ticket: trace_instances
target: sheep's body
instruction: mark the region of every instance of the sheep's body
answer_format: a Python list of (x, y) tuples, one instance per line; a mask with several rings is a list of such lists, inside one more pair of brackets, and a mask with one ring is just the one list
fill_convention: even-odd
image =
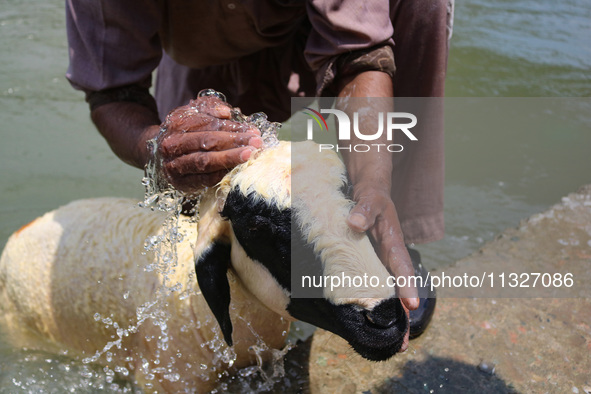
[[(227, 175), (218, 187), (202, 196), (199, 223), (180, 222), (183, 241), (177, 245), (178, 265), (164, 275), (161, 270), (145, 270), (153, 263), (154, 253), (143, 248), (145, 240), (162, 232), (163, 214), (139, 208), (134, 200), (98, 199), (73, 202), (34, 221), (11, 236), (0, 259), (0, 305), (4, 326), (15, 342), (31, 347), (33, 342), (83, 358), (90, 358), (115, 370), (128, 369), (143, 387), (171, 392), (210, 390), (221, 370), (255, 364), (257, 360), (249, 348), (264, 342), (271, 349), (282, 349), (290, 320), (297, 318), (334, 332), (347, 340), (360, 355), (371, 360), (386, 360), (399, 350), (407, 327), (406, 315), (392, 287), (324, 289), (321, 298), (292, 297), (292, 259), (320, 274), (386, 277), (387, 272), (374, 251), (366, 235), (355, 233), (347, 227), (345, 219), (351, 204), (340, 191), (344, 181), (344, 167), (334, 152), (319, 152), (314, 144), (302, 143), (294, 154), (289, 143), (282, 143), (277, 147), (264, 151)], [(291, 246), (302, 244), (303, 256), (292, 254)], [(233, 342), (236, 359), (229, 365), (231, 351), (226, 345)]]
[[(185, 241), (178, 244), (178, 265), (167, 278), (167, 287), (180, 283), (184, 287), (166, 297), (160, 296), (162, 302), (146, 310), (144, 317), (155, 311), (159, 313), (138, 325), (137, 306), (155, 303), (157, 289), (162, 289), (164, 278), (160, 271), (145, 272), (144, 268), (152, 263), (153, 253), (143, 254), (145, 239), (162, 231), (163, 214), (139, 208), (136, 201), (106, 198), (77, 201), (45, 215), (14, 234), (9, 240), (0, 264), (0, 306), (5, 327), (17, 343), (31, 347), (33, 339), (40, 347), (69, 352), (80, 357), (91, 357), (122, 337), (120, 349), (115, 344), (107, 351), (112, 354), (112, 362), (108, 364), (106, 351), (96, 362), (109, 365), (113, 369), (117, 366), (132, 370), (138, 382), (160, 386), (170, 392), (186, 388), (209, 388), (204, 378), (212, 382), (219, 370), (213, 371), (212, 366), (224, 367), (218, 359), (225, 346), (215, 320), (197, 287), (191, 243), (196, 239), (195, 224), (184, 221), (181, 226)], [(251, 322), (253, 330), (271, 347), (282, 348), (288, 324), (245, 292), (238, 280), (233, 280), (231, 287), (233, 303), (232, 313), (237, 358), (233, 366), (240, 367), (254, 363), (253, 355), (247, 347), (258, 342), (244, 322)], [(125, 337), (110, 321), (122, 329), (139, 326), (137, 332)], [(150, 380), (154, 368), (167, 367), (172, 357), (175, 361), (168, 371), (162, 371)], [(161, 327), (153, 323), (168, 315), (164, 335)], [(143, 359), (151, 362), (149, 369), (142, 366)], [(182, 378), (174, 382), (175, 374)], [(161, 342), (163, 337), (168, 339), (168, 343)], [(179, 294), (191, 294), (184, 298)], [(160, 365), (153, 363), (158, 358)]]

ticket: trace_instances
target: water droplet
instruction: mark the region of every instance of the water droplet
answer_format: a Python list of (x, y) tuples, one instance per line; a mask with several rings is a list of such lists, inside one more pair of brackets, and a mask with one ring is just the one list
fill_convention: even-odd
[(85, 369), (81, 371), (80, 374), (83, 377), (89, 379), (93, 377), (93, 373), (89, 370)]
[(483, 361), (478, 365), (478, 369), (483, 372), (492, 375), (494, 375), (495, 371), (495, 365), (491, 363), (485, 362), (487, 361)]
[(150, 206), (157, 202), (158, 198), (159, 200), (159, 195), (152, 195), (147, 198), (144, 203), (146, 206)]
[(180, 380), (180, 375), (177, 373), (169, 373), (164, 375), (164, 378), (172, 382), (176, 382), (176, 381)]
[(198, 93), (198, 97), (216, 97), (220, 99), (225, 102), (227, 102), (225, 95), (223, 93), (215, 91), (214, 89), (203, 89)]

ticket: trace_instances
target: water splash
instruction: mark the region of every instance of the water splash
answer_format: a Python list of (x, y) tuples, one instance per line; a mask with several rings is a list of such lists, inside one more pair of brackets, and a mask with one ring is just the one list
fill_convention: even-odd
[[(257, 364), (253, 366), (242, 368), (233, 376), (218, 376), (221, 382), (217, 388), (211, 393), (238, 392), (267, 392), (273, 389), (276, 384), (285, 376), (285, 368), (284, 361), (286, 354), (295, 346), (288, 342), (283, 349), (274, 349), (269, 347), (253, 328), (250, 322), (241, 317), (237, 317), (244, 322), (256, 340), (255, 344), (250, 346), (249, 350), (255, 357)], [(266, 363), (261, 356), (265, 353), (270, 353), (271, 357)]]
[(255, 113), (249, 116), (242, 114), (238, 108), (234, 108), (231, 110), (232, 120), (253, 126), (260, 130), (263, 143), (263, 149), (267, 149), (272, 148), (278, 145), (279, 141), (277, 136), (278, 132), (282, 125), (278, 122), (269, 122), (266, 114), (262, 112)]
[(127, 376), (123, 368), (105, 371), (103, 367), (96, 365), (86, 365), (63, 355), (57, 355), (38, 350), (24, 350), (17, 352), (12, 352), (6, 355), (0, 370), (0, 393), (12, 393), (16, 392), (31, 393), (94, 393), (98, 392), (121, 393), (141, 393), (140, 389), (132, 385), (125, 377)]

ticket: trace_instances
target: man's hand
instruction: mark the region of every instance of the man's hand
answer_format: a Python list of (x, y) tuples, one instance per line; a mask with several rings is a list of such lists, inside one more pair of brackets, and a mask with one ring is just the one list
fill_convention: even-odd
[[(371, 185), (356, 184), (354, 198), (357, 203), (350, 213), (347, 222), (351, 229), (358, 232), (368, 232), (373, 239), (379, 257), (391, 274), (397, 277), (408, 277), (415, 274), (411, 260), (404, 243), (395, 206), (387, 192), (377, 189)], [(408, 316), (408, 310), (418, 309), (419, 303), (417, 289), (413, 286), (397, 287), (398, 295)], [(408, 329), (401, 350), (405, 351), (408, 347), (409, 337)]]
[(175, 109), (168, 116), (162, 126), (165, 131), (158, 138), (158, 155), (163, 161), (162, 169), (166, 178), (176, 189), (189, 193), (194, 192), (205, 186), (211, 186), (219, 182), (228, 171), (249, 159), (253, 151), (261, 147), (263, 142), (257, 129), (231, 120), (231, 107), (223, 101), (215, 97), (198, 97), (189, 104)]
[[(116, 155), (127, 163), (141, 169), (153, 158), (147, 143), (151, 139), (158, 137), (158, 156), (163, 162), (163, 175), (167, 181), (180, 191), (191, 193), (219, 182), (226, 173), (237, 165), (248, 160), (253, 151), (262, 146), (259, 130), (231, 120), (231, 106), (216, 97), (199, 97), (188, 105), (173, 110), (162, 125), (155, 110), (134, 102), (113, 102), (99, 106), (91, 112), (91, 118)], [(160, 132), (164, 126), (165, 132)]]
[[(415, 275), (413, 265), (404, 243), (395, 207), (389, 195), (385, 192), (367, 185), (359, 184), (355, 188), (354, 200), (358, 202), (351, 211), (347, 220), (349, 227), (353, 230), (359, 232), (369, 232), (375, 243), (379, 257), (389, 271), (396, 277), (407, 277)], [(411, 285), (404, 287), (397, 287), (398, 294), (407, 309), (413, 310), (417, 308), (419, 303), (417, 289)]]
[[(358, 203), (351, 211), (347, 221), (351, 229), (358, 232), (368, 232), (373, 239), (376, 251), (385, 267), (396, 277), (414, 275), (413, 265), (405, 245), (396, 209), (390, 195), (392, 167), (392, 154), (383, 150), (379, 152), (342, 152), (348, 172), (354, 186), (354, 200)], [(376, 71), (368, 71), (338, 82), (339, 97), (336, 106), (348, 113), (350, 118), (356, 111), (359, 115), (360, 130), (375, 130), (379, 112), (387, 112), (393, 109), (393, 98), (392, 80), (389, 75)], [(420, 304), (416, 287), (408, 286), (396, 289), (406, 311), (417, 309)], [(401, 351), (405, 350), (408, 345), (409, 332), (408, 329)], [(374, 142), (389, 142), (383, 138)], [(365, 142), (353, 138), (351, 142)]]

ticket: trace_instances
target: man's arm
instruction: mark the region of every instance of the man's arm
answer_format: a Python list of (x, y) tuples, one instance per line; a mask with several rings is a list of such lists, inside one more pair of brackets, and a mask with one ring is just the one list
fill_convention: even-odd
[[(355, 232), (369, 231), (378, 245), (380, 258), (390, 272), (397, 276), (409, 276), (414, 275), (413, 265), (407, 251), (394, 204), (391, 198), (392, 153), (382, 148), (379, 152), (343, 152), (346, 165), (354, 187), (354, 199), (357, 203), (348, 217), (348, 224)], [(339, 96), (337, 104), (343, 110), (351, 113), (363, 106), (359, 101), (369, 103), (371, 112), (360, 111), (360, 130), (367, 121), (368, 130), (375, 130), (377, 123), (377, 116), (370, 116), (373, 113), (393, 111), (393, 94), (392, 79), (388, 74), (378, 71), (367, 71), (341, 82), (338, 86)], [(398, 288), (399, 295), (406, 308), (413, 310), (419, 306), (416, 288)], [(384, 135), (382, 139), (371, 142), (389, 144)], [(352, 136), (351, 144), (365, 142)], [(368, 97), (385, 99), (362, 100)], [(363, 114), (369, 115), (365, 121)], [(360, 98), (349, 101), (348, 98)]]
[(122, 160), (126, 163), (135, 167), (143, 169), (149, 158), (149, 153), (147, 147), (147, 141), (157, 136), (160, 129), (160, 121), (157, 114), (150, 109), (140, 104), (129, 102), (113, 102), (101, 106), (91, 111), (91, 118), (94, 123), (101, 134), (106, 140), (114, 153)]

